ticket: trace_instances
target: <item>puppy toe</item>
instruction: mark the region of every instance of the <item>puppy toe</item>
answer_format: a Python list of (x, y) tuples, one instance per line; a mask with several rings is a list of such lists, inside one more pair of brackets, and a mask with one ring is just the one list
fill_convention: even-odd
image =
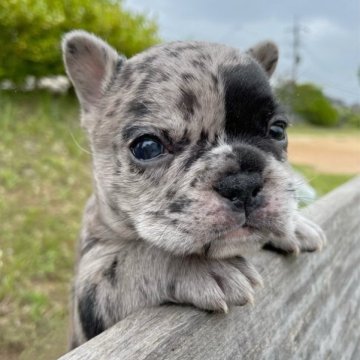
[(295, 234), (298, 243), (301, 250), (302, 251), (310, 252), (317, 251), (321, 250), (326, 243), (326, 236), (322, 229), (316, 224), (304, 217), (301, 217), (297, 223)]
[[(212, 267), (213, 276), (224, 293), (225, 297), (227, 303), (233, 305), (244, 305), (248, 303), (253, 304), (254, 302), (254, 291), (253, 286), (248, 277), (243, 274), (239, 269), (232, 265), (230, 261), (221, 261), (223, 262), (214, 263)], [(259, 281), (258, 277), (254, 277), (254, 281)]]
[(228, 262), (238, 269), (241, 273), (245, 276), (252, 286), (258, 286), (262, 287), (264, 286), (262, 278), (254, 266), (243, 257), (242, 256), (238, 256), (236, 257), (228, 260)]
[(197, 273), (189, 272), (186, 276), (182, 276), (177, 279), (174, 292), (171, 296), (174, 302), (185, 304), (191, 304), (200, 309), (210, 311), (214, 311), (228, 313), (228, 307), (225, 299), (225, 295), (218, 283), (211, 273), (206, 271), (206, 269), (200, 268)]

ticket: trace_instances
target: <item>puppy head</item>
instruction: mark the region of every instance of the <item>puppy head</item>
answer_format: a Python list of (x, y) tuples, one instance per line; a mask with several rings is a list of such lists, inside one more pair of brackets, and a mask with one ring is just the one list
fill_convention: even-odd
[(176, 254), (205, 254), (212, 257), (234, 256), (243, 250), (244, 245), (273, 236), (285, 236), (292, 230), (292, 215), (295, 205), (286, 156), (287, 139), (286, 132), (287, 121), (273, 97), (268, 79), (274, 70), (278, 59), (277, 46), (270, 42), (264, 42), (243, 53), (223, 45), (198, 42), (177, 42), (154, 47), (128, 60), (118, 55), (115, 50), (101, 40), (85, 32), (75, 31), (65, 36), (63, 43), (64, 60), (68, 74), (73, 83), (82, 107), (82, 123), (89, 135), (93, 154), (95, 189), (104, 222), (121, 234), (125, 226), (133, 231), (134, 236)]

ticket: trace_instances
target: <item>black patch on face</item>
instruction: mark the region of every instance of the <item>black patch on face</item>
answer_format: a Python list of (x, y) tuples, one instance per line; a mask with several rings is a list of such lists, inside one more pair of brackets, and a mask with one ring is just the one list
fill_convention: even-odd
[(115, 286), (117, 282), (116, 271), (118, 263), (118, 260), (116, 256), (108, 269), (107, 269), (103, 272), (103, 276), (107, 279), (112, 286)]
[(107, 117), (113, 117), (115, 115), (116, 111), (114, 108), (113, 110), (111, 110), (104, 115)]
[(87, 238), (84, 242), (84, 245), (81, 250), (81, 256), (85, 255), (88, 251), (90, 251), (93, 247), (99, 243), (99, 238), (93, 237), (89, 237), (91, 238)]
[(248, 173), (262, 173), (265, 167), (266, 163), (264, 156), (261, 151), (259, 151), (256, 147), (250, 148), (249, 146), (245, 146), (239, 145), (234, 147), (233, 153), (236, 154), (237, 159), (240, 166), (240, 171)]
[(193, 116), (196, 108), (199, 107), (199, 103), (197, 98), (193, 91), (189, 89), (184, 89), (182, 88), (180, 89), (181, 93), (180, 98), (178, 103), (178, 107), (182, 112), (183, 116), (186, 121), (190, 120), (191, 116)]
[[(121, 57), (119, 57), (117, 61), (115, 70), (112, 74), (111, 78), (106, 88), (107, 91), (112, 88), (116, 81), (119, 73), (122, 68), (125, 61), (125, 59)], [(104, 48), (103, 50), (104, 52), (104, 57), (107, 57), (107, 53)]]
[(137, 118), (141, 118), (151, 113), (150, 109), (153, 105), (153, 103), (148, 101), (139, 101), (138, 99), (134, 99), (128, 104), (127, 113)]
[(206, 64), (202, 61), (196, 60), (192, 60), (192, 62), (191, 62), (193, 66), (200, 70), (204, 71), (206, 68)]
[(127, 89), (129, 88), (132, 83), (132, 79), (133, 69), (131, 65), (132, 64), (126, 63), (125, 64), (121, 72), (120, 73), (120, 84), (126, 88)]
[(122, 136), (124, 141), (126, 142), (130, 140), (135, 138), (137, 135), (142, 134), (143, 128), (144, 127), (136, 126), (130, 124), (126, 126), (125, 126), (122, 132)]
[(97, 284), (88, 284), (79, 300), (78, 304), (78, 308), (81, 325), (85, 336), (87, 340), (93, 338), (105, 330), (104, 323), (102, 317), (98, 314), (96, 294), (97, 292)]
[(170, 57), (177, 58), (181, 57), (180, 56), (179, 52), (177, 51), (172, 50), (168, 49), (165, 49), (166, 54)]
[(119, 57), (116, 65), (116, 72), (119, 72), (121, 69), (125, 61), (125, 58)]
[(175, 51), (176, 50), (180, 52), (192, 50), (198, 50), (198, 47), (196, 45), (183, 43), (184, 44), (180, 44), (175, 47)]
[(118, 152), (118, 146), (116, 142), (113, 142), (112, 145), (112, 149), (115, 154), (119, 153)]
[(172, 145), (172, 152), (177, 154), (181, 152), (189, 146), (190, 142), (189, 134), (187, 129), (186, 128), (180, 140), (176, 142)]
[(165, 82), (169, 80), (170, 78), (169, 74), (165, 72), (159, 72), (157, 78), (158, 78), (157, 81), (160, 82)]
[(245, 139), (245, 142), (247, 142), (252, 145), (255, 146), (263, 151), (263, 152), (268, 153), (272, 153), (276, 159), (280, 161), (281, 160), (285, 158), (286, 158), (286, 150), (287, 142), (280, 142), (275, 140), (271, 140), (267, 138), (255, 137), (254, 137), (250, 139)]
[(192, 200), (191, 200), (185, 196), (182, 196), (170, 203), (169, 208), (168, 208), (170, 213), (182, 213), (192, 202)]
[(199, 159), (205, 154), (207, 150), (208, 138), (208, 133), (204, 130), (203, 129), (201, 133), (199, 139), (195, 145), (191, 150), (191, 154), (189, 158), (185, 160), (184, 166), (185, 170), (187, 170)]
[(203, 248), (205, 258), (206, 257), (207, 257), (209, 251), (211, 246), (211, 243), (207, 243), (209, 244), (205, 244)]
[(172, 189), (170, 189), (166, 194), (166, 198), (169, 199), (173, 199), (173, 198), (176, 194), (176, 190)]
[(197, 57), (201, 60), (207, 61), (211, 61), (211, 57), (207, 52), (206, 54), (202, 53)]
[(116, 110), (120, 105), (121, 101), (120, 97), (118, 100), (117, 98), (113, 105), (113, 106)]
[(147, 92), (148, 89), (150, 85), (154, 82), (153, 75), (150, 73), (140, 82), (138, 87), (137, 90), (136, 96), (139, 98), (139, 97), (143, 97)]
[(194, 81), (196, 79), (194, 75), (190, 73), (183, 73), (182, 75), (181, 73), (181, 78), (186, 82)]
[(133, 163), (130, 163), (129, 165), (129, 169), (130, 173), (138, 175), (140, 175), (144, 174), (144, 173), (146, 169), (143, 167), (137, 166)]
[(215, 89), (216, 88), (217, 88), (219, 81), (218, 77), (214, 74), (212, 72), (211, 74), (211, 78)]
[(170, 299), (174, 299), (175, 298), (175, 294), (176, 288), (175, 281), (172, 279), (168, 282), (167, 287), (167, 294)]
[(145, 59), (145, 63), (146, 62), (149, 64), (153, 63), (153, 62), (159, 57), (155, 55), (151, 55), (149, 56)]
[(224, 82), (225, 96), (225, 109), (226, 113), (225, 122), (225, 133), (231, 137), (237, 137), (244, 134), (265, 136), (268, 122), (274, 115), (277, 109), (277, 105), (274, 100), (266, 73), (254, 62), (247, 65), (228, 66), (221, 69), (221, 74)]
[(163, 210), (160, 210), (156, 211), (150, 211), (146, 213), (148, 215), (158, 217), (164, 217), (164, 212)]
[(190, 184), (191, 187), (195, 187), (197, 184), (199, 180), (197, 179), (199, 178), (195, 178), (195, 180), (194, 178)]
[(145, 64), (142, 64), (143, 71), (141, 72), (145, 74), (145, 75), (142, 80), (141, 80), (137, 89), (136, 96), (137, 98), (141, 98), (145, 96), (150, 91), (152, 91), (148, 89), (154, 84), (157, 84), (168, 81), (170, 79), (170, 75), (166, 72), (159, 69), (154, 68), (148, 64), (144, 63)]

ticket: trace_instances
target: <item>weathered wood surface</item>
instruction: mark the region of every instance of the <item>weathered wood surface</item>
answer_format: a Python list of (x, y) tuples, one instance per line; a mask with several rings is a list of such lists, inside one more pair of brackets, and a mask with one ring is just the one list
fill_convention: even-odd
[(265, 287), (256, 291), (255, 306), (233, 307), (228, 314), (209, 314), (190, 307), (171, 306), (147, 309), (132, 315), (120, 322), (112, 328), (61, 358), (62, 360), (79, 359), (137, 359), (182, 359), (287, 359), (360, 359), (360, 176), (321, 199), (305, 210), (306, 214), (325, 228), (329, 242), (321, 253), (303, 254), (298, 257), (284, 257), (262, 250), (253, 259), (264, 278)]

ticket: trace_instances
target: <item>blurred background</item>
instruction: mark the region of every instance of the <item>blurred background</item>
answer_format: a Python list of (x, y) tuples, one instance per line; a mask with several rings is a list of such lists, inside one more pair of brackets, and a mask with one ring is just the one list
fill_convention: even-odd
[(290, 143), (289, 158), (296, 169), (308, 180), (312, 187), (301, 195), (304, 202), (323, 195), (360, 172), (360, 0), (349, 0), (345, 2), (305, 0), (271, 2), (263, 0), (248, 1), (230, 0), (219, 1), (119, 0), (2, 0), (0, 4), (0, 359), (53, 359), (65, 352), (67, 339), (69, 286), (73, 272), (76, 239), (84, 204), (91, 191), (90, 157), (86, 140), (79, 126), (79, 108), (72, 89), (64, 74), (59, 44), (62, 35), (69, 30), (81, 28), (96, 33), (128, 57), (156, 43), (174, 40), (204, 40), (225, 43), (244, 50), (260, 40), (271, 39), (278, 43), (280, 50), (280, 63), (272, 81), (277, 95), (289, 112), (293, 125), (289, 130)]

